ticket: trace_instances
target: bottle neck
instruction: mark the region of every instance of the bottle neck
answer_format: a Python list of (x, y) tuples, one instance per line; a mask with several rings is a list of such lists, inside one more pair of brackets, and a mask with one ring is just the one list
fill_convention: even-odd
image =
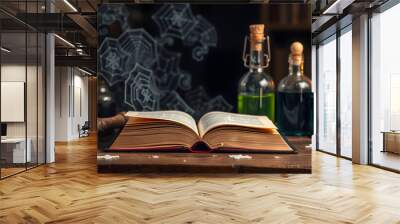
[(289, 75), (300, 76), (302, 76), (303, 75), (302, 70), (300, 65), (295, 64), (291, 64), (289, 67)]
[(249, 66), (251, 71), (255, 71), (262, 72), (264, 64), (265, 64), (264, 59), (264, 55), (262, 50), (259, 50), (251, 49), (250, 54), (250, 59)]

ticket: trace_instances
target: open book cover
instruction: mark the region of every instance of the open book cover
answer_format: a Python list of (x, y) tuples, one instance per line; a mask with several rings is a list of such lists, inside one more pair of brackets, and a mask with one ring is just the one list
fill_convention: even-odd
[(265, 116), (244, 115), (224, 112), (210, 112), (201, 117), (198, 123), (189, 115), (183, 112), (177, 111), (156, 111), (154, 112), (129, 112), (125, 114), (127, 121), (119, 134), (109, 149), (119, 151), (169, 151), (173, 152), (180, 151), (203, 152), (256, 152), (293, 153), (295, 151), (279, 133), (276, 126)]

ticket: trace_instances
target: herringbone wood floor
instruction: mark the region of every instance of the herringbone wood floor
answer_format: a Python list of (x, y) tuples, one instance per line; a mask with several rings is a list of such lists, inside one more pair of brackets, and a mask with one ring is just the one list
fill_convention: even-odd
[(371, 167), (354, 165), (348, 161), (318, 152), (313, 153), (313, 174), (298, 174), (284, 175), (275, 174), (189, 175), (162, 175), (96, 174), (96, 151), (94, 138), (88, 138), (79, 142), (57, 145), (57, 163), (40, 167), (22, 174), (0, 181), (0, 223), (174, 223), (331, 223), (400, 223), (400, 175)]

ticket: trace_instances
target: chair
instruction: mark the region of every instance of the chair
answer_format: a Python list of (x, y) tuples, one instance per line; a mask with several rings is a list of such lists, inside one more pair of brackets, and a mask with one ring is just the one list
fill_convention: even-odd
[(88, 137), (89, 135), (90, 125), (89, 121), (85, 121), (85, 122), (82, 126), (78, 125), (78, 128), (79, 138), (84, 137)]

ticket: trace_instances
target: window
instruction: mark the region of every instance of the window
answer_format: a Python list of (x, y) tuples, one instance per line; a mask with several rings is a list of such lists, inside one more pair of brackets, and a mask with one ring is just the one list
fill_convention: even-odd
[(394, 131), (400, 131), (400, 69), (398, 59), (400, 48), (398, 41), (400, 38), (400, 32), (398, 28), (398, 21), (400, 21), (400, 5), (397, 5), (379, 14), (374, 15), (371, 20), (371, 37), (372, 41), (371, 52), (372, 67), (370, 83), (371, 89), (370, 106), (371, 134), (372, 147), (371, 150), (371, 162), (376, 165), (382, 166), (393, 169), (400, 170), (400, 134)]
[(318, 150), (334, 154), (343, 157), (351, 159), (352, 155), (352, 27), (350, 23), (349, 25), (318, 45), (317, 58), (317, 116), (317, 148)]
[(317, 126), (318, 126), (317, 146), (320, 150), (332, 153), (336, 153), (337, 144), (336, 137), (337, 130), (336, 127), (336, 80), (337, 73), (336, 68), (336, 38), (335, 36), (325, 43), (319, 45), (318, 52), (318, 89), (318, 122)]
[(340, 37), (340, 155), (349, 158), (353, 157), (352, 156), (352, 37), (351, 26), (344, 30), (342, 35)]

